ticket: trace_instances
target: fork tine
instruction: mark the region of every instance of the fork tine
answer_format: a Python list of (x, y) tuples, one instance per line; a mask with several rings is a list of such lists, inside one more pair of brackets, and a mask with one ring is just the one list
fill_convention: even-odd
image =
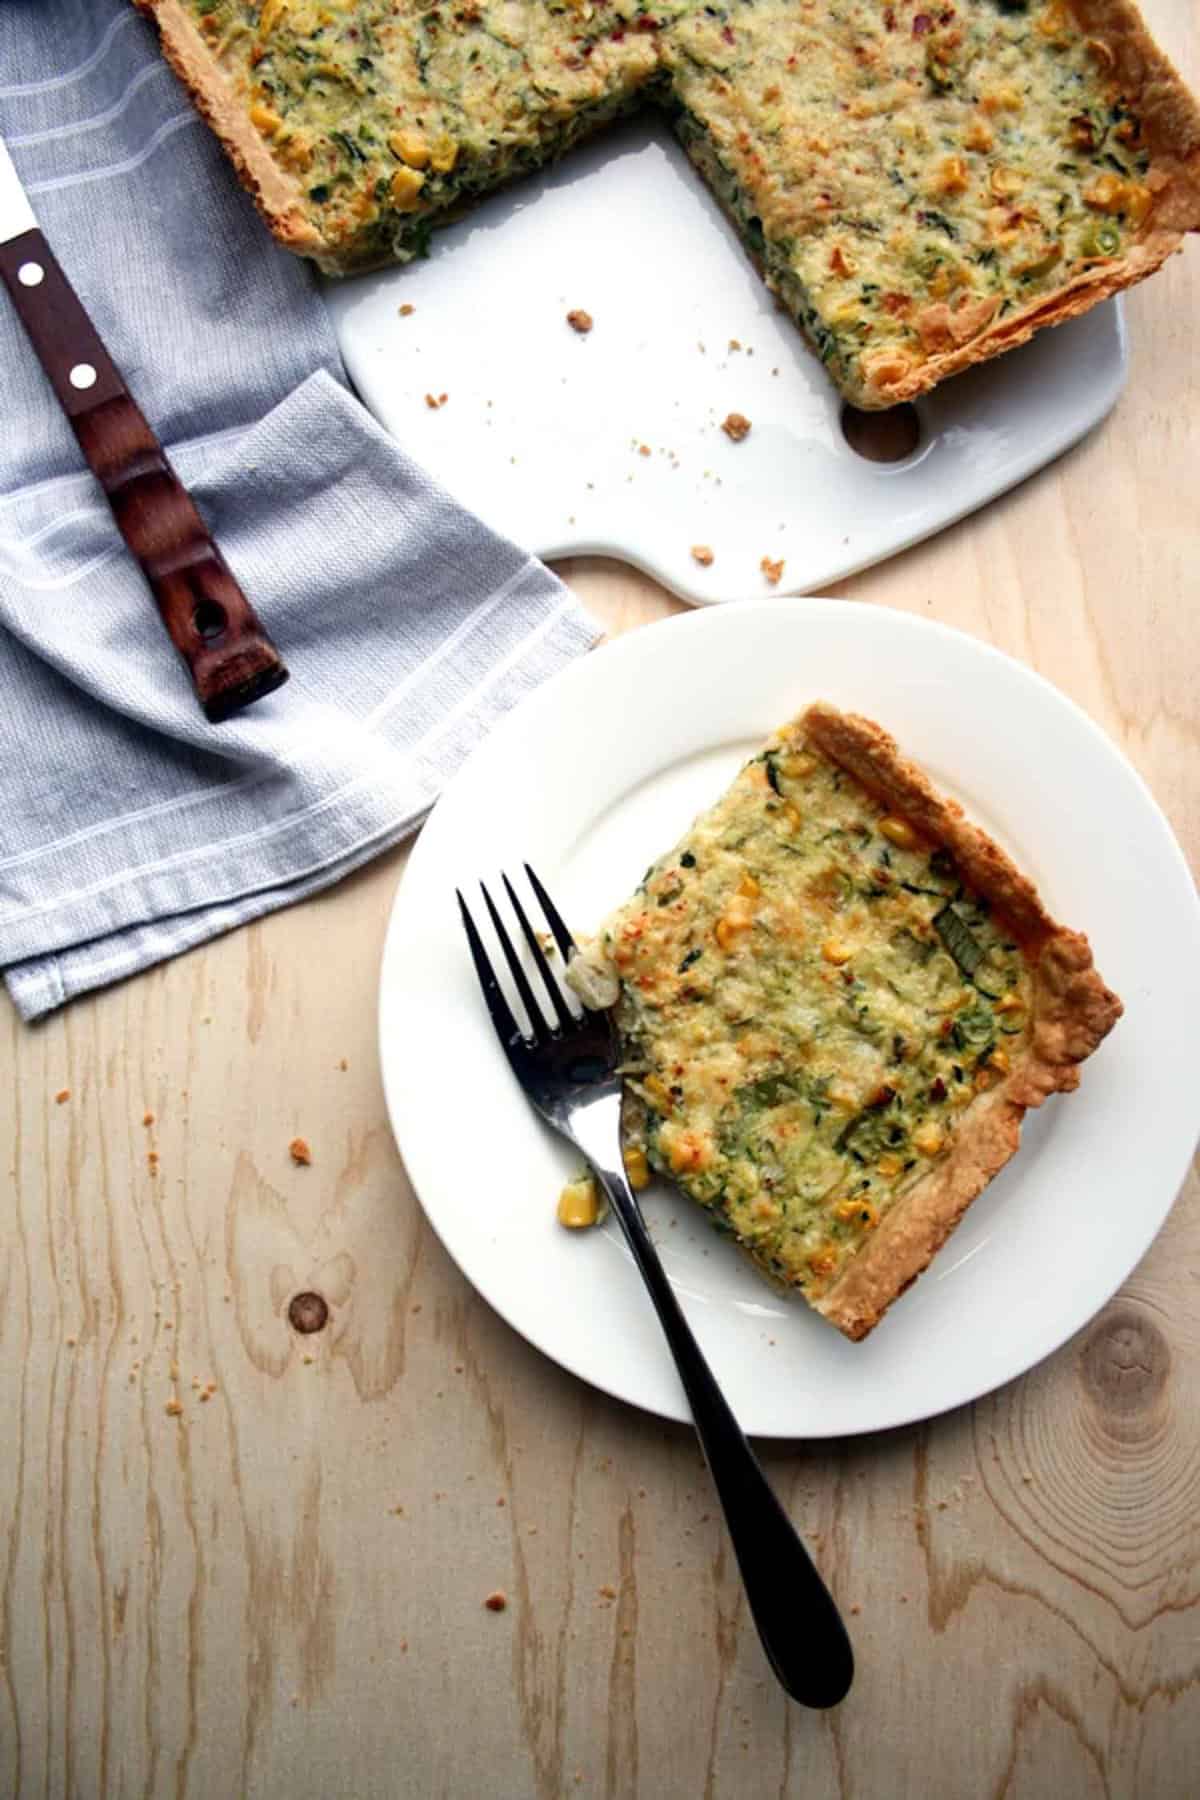
[(545, 953), (507, 876), (502, 875), (503, 883), (510, 902), (521, 926), (531, 954), (543, 984), (554, 1008), (561, 1029), (572, 1030), (577, 1022), (564, 1000), (557, 982), (549, 966)]
[(499, 942), (528, 1018), (531, 1036), (537, 1041), (546, 1033), (547, 1026), (543, 1011), (536, 999), (519, 957), (486, 886), (481, 881), (480, 888)]
[(549, 924), (559, 950), (566, 963), (577, 947), (565, 923), (562, 919), (541, 882), (529, 864), (525, 862), (524, 870), (545, 917)]
[(456, 890), (464, 927), (475, 968), (493, 1024), (506, 1050), (509, 1051), (522, 1034), (500, 987), (481, 939), (460, 890)]

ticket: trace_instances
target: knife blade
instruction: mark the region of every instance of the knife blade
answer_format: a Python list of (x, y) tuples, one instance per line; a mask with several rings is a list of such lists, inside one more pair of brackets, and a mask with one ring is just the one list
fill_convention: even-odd
[(0, 137), (0, 275), (33, 348), (74, 431), (85, 458), (103, 488), (123, 537), (143, 570), (169, 636), (189, 669), (197, 696), (209, 722), (220, 722), (281, 686), (289, 673), (119, 372), (46, 242), (4, 142)]

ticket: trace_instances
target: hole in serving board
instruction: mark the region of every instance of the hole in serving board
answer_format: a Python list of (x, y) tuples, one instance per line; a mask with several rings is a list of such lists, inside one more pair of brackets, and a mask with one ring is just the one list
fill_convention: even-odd
[(866, 460), (878, 463), (890, 463), (902, 461), (914, 453), (921, 441), (920, 420), (915, 407), (910, 402), (882, 411), (864, 411), (847, 404), (842, 407), (840, 420), (843, 436), (851, 449)]

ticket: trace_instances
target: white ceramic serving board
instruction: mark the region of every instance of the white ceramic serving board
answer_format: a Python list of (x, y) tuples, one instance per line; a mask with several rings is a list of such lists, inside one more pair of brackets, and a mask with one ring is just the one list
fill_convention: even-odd
[[(719, 210), (663, 124), (644, 118), (603, 134), (553, 169), (487, 200), (461, 222), (435, 234), (427, 261), (325, 287), (347, 368), (364, 402), (416, 460), (494, 528), (544, 557), (596, 552), (628, 560), (694, 603), (766, 592), (762, 557), (785, 562), (777, 592), (809, 592), (900, 550), (968, 513), (1053, 459), (1105, 416), (1119, 394), (1127, 365), (1120, 303), (1107, 303), (1015, 352), (945, 384), (919, 403), (921, 442), (906, 461), (871, 464), (849, 448), (840, 429), (841, 403), (817, 361), (763, 286)], [(733, 444), (719, 427), (731, 410), (751, 419), (750, 435)], [(577, 307), (593, 315), (593, 330), (580, 337), (565, 320)], [(697, 543), (714, 551), (707, 570), (690, 555)]]

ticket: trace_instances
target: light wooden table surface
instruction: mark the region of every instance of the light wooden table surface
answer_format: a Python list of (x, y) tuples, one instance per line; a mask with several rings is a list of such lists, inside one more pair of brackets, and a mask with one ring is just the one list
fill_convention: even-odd
[[(0, 1796), (648, 1796), (1001, 1796), (1170, 1800), (1200, 1791), (1200, 1208), (1194, 1177), (1145, 1260), (1100, 1317), (1041, 1368), (973, 1406), (912, 1429), (830, 1445), (766, 1447), (765, 1465), (851, 1616), (860, 1673), (847, 1704), (823, 1716), (787, 1704), (767, 1671), (692, 1435), (603, 1398), (542, 1359), (490, 1312), (447, 1260), (415, 1203), (386, 1121), (373, 1037), (382, 932), (405, 858), (399, 851), (327, 894), (27, 1029), (7, 1010), (0, 1138), (8, 1153), (0, 1249)], [(1114, 415), (1087, 442), (1005, 500), (840, 591), (954, 624), (1036, 666), (1106, 728), (1148, 780), (1195, 864), (1200, 851), (1200, 533), (1200, 255), (1194, 248), (1131, 298), (1132, 377)], [(561, 572), (616, 632), (674, 609), (667, 595), (620, 566), (577, 561)], [(1200, 40), (1182, 5), (1151, 10), (1186, 71), (1200, 73)], [(288, 1301), (301, 1289), (325, 1296), (327, 1328), (303, 1338), (288, 1325)], [(293, 1134), (312, 1142), (310, 1168), (288, 1159)]]

